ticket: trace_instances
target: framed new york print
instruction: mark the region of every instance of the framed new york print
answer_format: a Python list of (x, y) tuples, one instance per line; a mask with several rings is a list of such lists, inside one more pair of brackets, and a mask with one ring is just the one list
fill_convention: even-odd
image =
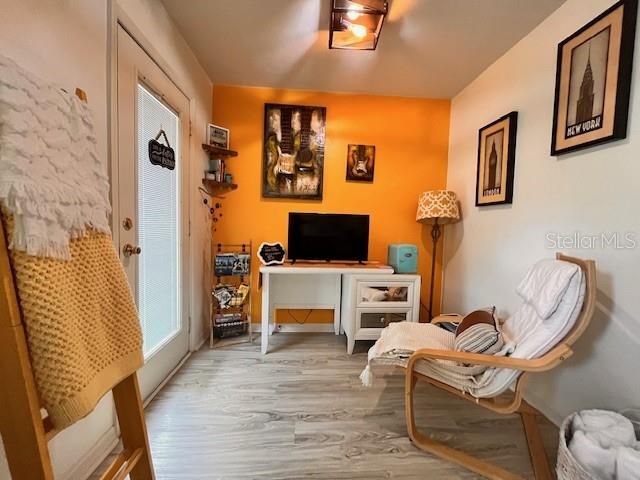
[(514, 178), (517, 123), (517, 112), (514, 111), (479, 129), (477, 174), (476, 191), (476, 206), (482, 206), (512, 203)]
[(622, 0), (559, 44), (558, 49), (551, 154), (557, 155), (626, 137), (636, 21), (637, 0)]

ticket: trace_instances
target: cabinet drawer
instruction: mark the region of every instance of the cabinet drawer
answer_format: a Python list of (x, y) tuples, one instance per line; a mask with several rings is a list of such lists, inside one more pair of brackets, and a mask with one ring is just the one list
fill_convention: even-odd
[(409, 311), (394, 311), (392, 312), (361, 312), (359, 316), (360, 324), (360, 329), (379, 328), (384, 328), (391, 323), (405, 321), (409, 320)]
[(414, 290), (414, 283), (405, 281), (375, 281), (363, 281), (358, 283), (356, 290), (357, 298), (356, 305), (359, 307), (408, 307), (412, 305)]

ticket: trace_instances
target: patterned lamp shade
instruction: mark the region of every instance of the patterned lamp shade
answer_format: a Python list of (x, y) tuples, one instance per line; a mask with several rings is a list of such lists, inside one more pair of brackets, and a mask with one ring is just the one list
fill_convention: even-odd
[(457, 196), (454, 192), (445, 190), (434, 190), (425, 192), (420, 195), (418, 208), (416, 217), (416, 221), (423, 223), (428, 223), (432, 224), (437, 221), (439, 225), (457, 222), (460, 218), (460, 213), (457, 200)]

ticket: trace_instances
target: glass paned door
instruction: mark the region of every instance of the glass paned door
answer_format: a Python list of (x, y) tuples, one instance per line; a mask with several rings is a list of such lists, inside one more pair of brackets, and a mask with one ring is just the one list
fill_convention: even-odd
[[(136, 300), (142, 328), (145, 364), (139, 373), (140, 386), (143, 397), (147, 398), (175, 369), (186, 355), (189, 347), (189, 214), (188, 181), (190, 103), (188, 98), (123, 28), (119, 26), (117, 41), (117, 151), (113, 172), (118, 184), (113, 196), (117, 241), (121, 260)], [(173, 170), (150, 162), (149, 143), (157, 138), (158, 142), (171, 147), (175, 155), (175, 166)]]
[(162, 132), (158, 140), (162, 143), (168, 143), (176, 152), (180, 151), (179, 137), (180, 117), (142, 84), (137, 85), (137, 171), (138, 241), (143, 255), (138, 256), (138, 304), (143, 333), (145, 357), (152, 354), (180, 330), (180, 254), (180, 226), (178, 218), (180, 191), (179, 187), (180, 163), (176, 164), (176, 170), (170, 170), (151, 163), (149, 159), (148, 142)]

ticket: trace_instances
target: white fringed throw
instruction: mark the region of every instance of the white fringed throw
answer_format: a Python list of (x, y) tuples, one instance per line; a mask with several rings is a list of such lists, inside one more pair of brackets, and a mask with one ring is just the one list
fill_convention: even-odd
[[(455, 335), (433, 324), (425, 324), (409, 322), (392, 323), (383, 330), (380, 337), (368, 352), (368, 364), (359, 376), (364, 386), (372, 386), (374, 382), (374, 375), (377, 370), (383, 371), (391, 367), (400, 367), (405, 368), (409, 359), (414, 352), (424, 348), (454, 351)], [(478, 388), (491, 382), (495, 374), (496, 369), (475, 365), (462, 365), (452, 361), (440, 360), (420, 360), (418, 367), (430, 376), (447, 383), (456, 385), (462, 391), (471, 393), (474, 388)], [(506, 337), (502, 349), (494, 355), (501, 356), (510, 355), (514, 350), (515, 344)]]
[(410, 322), (398, 322), (391, 324), (383, 330), (380, 337), (368, 352), (368, 364), (361, 374), (360, 378), (364, 386), (372, 386), (374, 381), (374, 373), (372, 369), (374, 361), (379, 366), (399, 366), (404, 368), (413, 352), (422, 348), (427, 348), (447, 350), (454, 350), (454, 334), (432, 324), (422, 324)]
[(92, 118), (88, 106), (74, 95), (65, 92), (55, 85), (42, 81), (20, 67), (13, 61), (0, 55), (0, 203), (13, 215), (15, 226), (9, 247), (32, 255), (68, 260), (70, 256), (69, 240), (83, 236), (89, 227), (98, 232), (110, 234), (108, 217), (110, 210), (108, 177), (105, 164), (98, 158)]

